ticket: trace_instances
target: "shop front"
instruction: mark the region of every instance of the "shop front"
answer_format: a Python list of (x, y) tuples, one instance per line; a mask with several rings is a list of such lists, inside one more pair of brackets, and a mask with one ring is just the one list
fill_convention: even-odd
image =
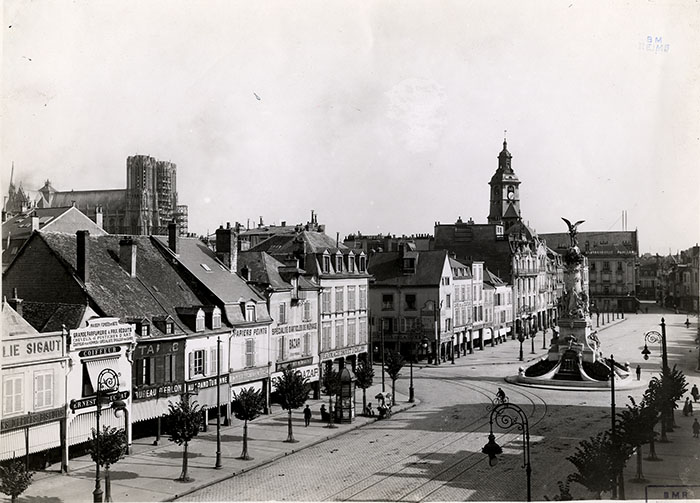
[(324, 368), (329, 367), (333, 368), (336, 372), (340, 372), (349, 364), (353, 371), (356, 367), (357, 363), (360, 358), (366, 358), (367, 354), (367, 345), (366, 344), (350, 346), (329, 351), (319, 353), (321, 367)]
[(301, 359), (276, 363), (275, 372), (271, 374), (271, 402), (274, 403), (278, 402), (276, 392), (275, 379), (281, 377), (284, 370), (289, 367), (296, 371), (300, 372), (303, 378), (305, 378), (310, 385), (315, 399), (319, 398), (320, 388), (319, 380), (320, 376), (318, 364), (313, 363), (313, 356)]

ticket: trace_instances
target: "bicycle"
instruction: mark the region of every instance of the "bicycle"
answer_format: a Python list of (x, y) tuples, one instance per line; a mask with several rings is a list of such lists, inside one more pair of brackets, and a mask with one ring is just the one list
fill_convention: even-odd
[(509, 402), (508, 396), (504, 395), (502, 397), (497, 395), (494, 401), (496, 405), (501, 404), (505, 404)]

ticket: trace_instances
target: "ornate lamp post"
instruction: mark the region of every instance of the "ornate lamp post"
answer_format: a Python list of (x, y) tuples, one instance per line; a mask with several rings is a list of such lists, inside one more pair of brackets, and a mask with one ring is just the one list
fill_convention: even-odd
[(496, 443), (493, 431), (493, 423), (502, 428), (509, 429), (514, 426), (517, 426), (518, 430), (523, 432), (523, 469), (525, 467), (527, 483), (527, 501), (531, 502), (531, 477), (530, 446), (529, 425), (527, 417), (523, 410), (518, 406), (511, 403), (501, 403), (490, 407), (490, 433), (488, 438), (488, 442), (482, 449), (482, 453), (489, 455), (489, 462), (490, 466), (495, 466), (497, 462), (497, 456), (503, 452), (501, 446)]
[[(524, 360), (523, 351), (523, 343), (528, 334), (528, 328), (529, 322), (531, 315), (531, 311), (529, 306), (522, 306), (519, 311), (519, 316), (521, 319), (521, 327), (520, 331), (518, 335), (518, 340), (520, 343), (519, 360), (522, 361)], [(534, 353), (534, 339), (533, 344), (532, 352)]]
[[(649, 342), (653, 344), (661, 341), (662, 349), (662, 371), (664, 372), (668, 370), (668, 361), (666, 340), (665, 321), (663, 317), (661, 320), (661, 333), (654, 331), (645, 332), (644, 338), (645, 344), (644, 349), (640, 352), (647, 361), (651, 352), (648, 348), (647, 343)], [(661, 435), (660, 442), (667, 442), (668, 440), (666, 435), (667, 431), (668, 411), (664, 411), (661, 423)]]
[(220, 391), (221, 357), (221, 340), (220, 336), (217, 336), (217, 412), (216, 435), (216, 441), (217, 447), (216, 454), (215, 469), (219, 469), (222, 467), (221, 454), (221, 428), (220, 413), (221, 401), (220, 397), (221, 389)]
[[(103, 493), (100, 483), (100, 421), (102, 404), (109, 403), (107, 393), (118, 391), (119, 385), (119, 378), (117, 373), (113, 369), (106, 368), (100, 372), (97, 379), (95, 392), (96, 400), (96, 429), (95, 452), (96, 465), (95, 480), (95, 488), (93, 492), (93, 499), (94, 503), (102, 503), (103, 499)], [(120, 400), (114, 403), (118, 409), (126, 411), (126, 404)]]

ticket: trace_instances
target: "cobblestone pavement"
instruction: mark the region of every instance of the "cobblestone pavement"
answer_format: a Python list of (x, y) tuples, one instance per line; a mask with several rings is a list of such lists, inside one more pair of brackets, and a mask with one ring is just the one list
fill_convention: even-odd
[[(532, 463), (532, 495), (535, 501), (558, 495), (557, 482), (575, 470), (565, 458), (572, 454), (580, 441), (608, 428), (610, 424), (610, 393), (606, 391), (566, 391), (525, 387), (504, 383), (503, 377), (517, 373), (518, 342), (509, 341), (499, 348), (502, 364), (492, 361), (494, 351), (485, 359), (475, 355), (457, 359), (455, 364), (414, 368), (416, 394), (422, 403), (386, 421), (377, 422), (301, 451), (270, 464), (183, 497), (181, 501), (249, 501), (253, 500), (324, 501), (445, 501), (468, 500), (525, 500), (525, 472), (522, 468), (522, 437), (517, 430), (495, 430), (497, 442), (505, 448), (498, 464), (491, 468), (481, 451), (489, 432), (487, 406), (499, 386), (504, 388), (511, 402), (521, 406), (529, 417)], [(648, 361), (642, 360), (643, 334), (649, 330), (658, 330), (659, 314), (627, 315), (626, 320), (599, 332), (605, 354), (614, 354), (617, 360), (643, 365), (643, 377), (638, 386), (616, 393), (618, 412), (627, 402), (627, 394), (639, 399), (647, 382), (660, 366), (659, 348), (650, 348), (653, 354)], [(661, 463), (647, 463), (645, 469), (649, 483), (700, 484), (700, 461), (693, 457), (692, 444), (688, 455), (676, 455)], [(682, 367), (691, 383), (700, 381), (694, 371), (696, 355), (691, 332), (682, 325), (685, 315), (667, 315), (669, 361)], [(644, 484), (627, 484), (627, 498), (644, 499)], [(689, 435), (689, 427), (681, 427), (671, 437), (681, 435), (674, 452), (688, 450), (687, 443), (680, 441)], [(582, 487), (572, 483), (571, 492), (579, 500), (593, 497)], [(634, 475), (634, 460), (630, 460), (627, 479)], [(409, 384), (404, 377), (397, 386), (404, 392)], [(545, 354), (538, 346), (533, 358)]]

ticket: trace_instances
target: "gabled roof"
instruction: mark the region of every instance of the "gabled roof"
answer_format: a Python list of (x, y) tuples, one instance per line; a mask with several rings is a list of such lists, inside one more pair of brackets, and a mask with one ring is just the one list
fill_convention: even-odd
[(179, 237), (178, 248), (179, 253), (175, 255), (168, 246), (168, 236), (152, 236), (153, 242), (159, 246), (164, 253), (174, 258), (208, 290), (219, 302), (223, 304), (226, 317), (230, 323), (241, 323), (245, 322), (244, 312), (241, 307), (242, 302), (254, 302), (259, 305), (260, 311), (257, 317), (258, 322), (269, 320), (265, 300), (236, 273), (231, 272), (217, 259), (215, 254), (207, 245), (197, 238), (189, 238)]
[(69, 329), (80, 327), (89, 313), (88, 306), (84, 305), (57, 303), (49, 303), (24, 301), (22, 305), (24, 318), (41, 332), (49, 332), (61, 330), (64, 325)]
[(402, 270), (402, 257), (400, 252), (380, 252), (370, 255), (368, 268), (368, 272), (374, 276), (374, 285), (439, 286), (446, 261), (449, 253), (445, 250), (415, 252), (417, 256), (415, 262), (415, 274), (404, 274)]
[[(78, 230), (88, 230), (93, 234), (106, 234), (106, 232), (75, 207), (71, 206), (67, 207), (35, 208), (22, 214), (9, 219), (2, 224), (2, 234), (3, 244), (8, 238), (13, 239), (17, 238), (26, 239), (31, 235), (32, 229), (32, 216), (38, 217), (39, 230), (48, 232), (57, 227), (56, 224), (67, 215), (71, 216), (69, 224), (76, 228), (70, 229), (73, 233)], [(62, 228), (57, 232), (65, 232), (69, 230)]]
[(52, 207), (63, 206), (71, 206), (74, 202), (77, 207), (86, 209), (98, 206), (103, 206), (105, 210), (109, 209), (110, 212), (123, 211), (126, 209), (127, 189), (108, 189), (106, 190), (66, 191), (58, 191), (52, 194), (49, 203)]
[(507, 284), (503, 280), (494, 274), (486, 268), (484, 270), (484, 277), (483, 279), (485, 284), (489, 284), (495, 287), (501, 286), (505, 286)]
[(176, 307), (210, 304), (210, 300), (197, 295), (177, 273), (147, 236), (130, 236), (136, 247), (136, 277), (132, 279), (119, 263), (120, 237), (111, 235), (88, 237), (88, 256), (89, 276), (88, 281), (84, 284), (77, 278), (76, 267), (77, 244), (75, 234), (35, 234), (32, 239), (42, 239), (59, 258), (64, 265), (82, 286), (102, 314), (124, 319), (171, 315), (175, 321), (176, 333), (187, 332), (185, 325), (178, 319)]
[(9, 305), (6, 300), (3, 300), (2, 305), (2, 326), (1, 337), (6, 340), (10, 337), (28, 335), (38, 335), (38, 331)]
[(277, 260), (265, 252), (251, 251), (247, 251), (238, 253), (238, 266), (241, 271), (243, 267), (247, 267), (249, 274), (249, 280), (262, 286), (271, 288), (276, 291), (287, 291), (292, 289), (291, 285), (282, 279), (278, 269), (285, 267), (283, 263)]
[(462, 269), (465, 273), (461, 276), (457, 276), (456, 279), (461, 278), (472, 278), (471, 266), (457, 260), (455, 258), (449, 257), (450, 265), (453, 270), (458, 269)]
[(338, 251), (344, 254), (350, 253), (350, 249), (342, 243), (336, 243), (336, 241), (324, 233), (312, 231), (302, 231), (295, 234), (282, 234), (273, 236), (252, 248), (251, 251), (264, 251), (272, 255), (301, 253), (306, 254), (320, 254), (326, 251), (333, 255)]

